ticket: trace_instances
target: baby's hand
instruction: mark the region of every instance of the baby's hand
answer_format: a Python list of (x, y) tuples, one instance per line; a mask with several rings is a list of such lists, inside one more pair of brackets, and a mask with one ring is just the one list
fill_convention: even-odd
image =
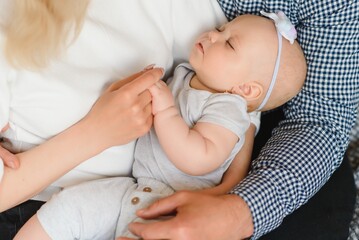
[(166, 83), (160, 80), (150, 87), (149, 90), (152, 96), (152, 111), (153, 115), (156, 115), (157, 113), (167, 109), (173, 106), (174, 106), (174, 101), (173, 96), (170, 90), (166, 84)]

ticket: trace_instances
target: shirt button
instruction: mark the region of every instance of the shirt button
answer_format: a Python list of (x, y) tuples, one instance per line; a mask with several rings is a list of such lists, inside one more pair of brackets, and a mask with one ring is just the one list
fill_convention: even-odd
[(138, 197), (134, 197), (133, 199), (132, 197), (131, 203), (134, 205), (138, 204), (140, 200)]
[(149, 187), (145, 187), (144, 189), (143, 187), (143, 192), (152, 192), (152, 189)]

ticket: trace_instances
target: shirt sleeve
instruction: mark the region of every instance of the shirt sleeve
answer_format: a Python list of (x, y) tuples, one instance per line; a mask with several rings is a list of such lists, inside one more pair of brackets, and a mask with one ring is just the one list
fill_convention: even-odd
[(204, 105), (202, 111), (202, 115), (198, 122), (204, 122), (216, 124), (228, 129), (238, 136), (239, 138), (243, 138), (242, 140), (243, 142), (245, 133), (248, 128), (250, 123), (250, 119), (248, 114), (245, 101), (240, 97), (236, 95), (232, 94), (212, 94), (207, 100)]
[(348, 144), (348, 137), (355, 120), (359, 96), (359, 84), (358, 80), (359, 72), (359, 46), (358, 15), (359, 1), (298, 1), (276, 0), (271, 1), (261, 0), (246, 1), (234, 0), (219, 0), (220, 5), (230, 20), (239, 14), (250, 13), (257, 14), (261, 10), (272, 12), (283, 10), (296, 26), (298, 33), (298, 40), (304, 51), (308, 66), (307, 78), (303, 89), (300, 94), (288, 103), (284, 108), (285, 118), (274, 131), (272, 136), (252, 164), (251, 173), (231, 192), (242, 197), (248, 204), (252, 213), (254, 225), (254, 231), (253, 240), (257, 238), (279, 226), (285, 216), (291, 213), (302, 205), (320, 189), (340, 164)]

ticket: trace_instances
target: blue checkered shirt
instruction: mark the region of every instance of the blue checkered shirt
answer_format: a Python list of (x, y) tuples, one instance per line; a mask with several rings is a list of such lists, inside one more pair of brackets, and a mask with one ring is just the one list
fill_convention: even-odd
[(341, 163), (348, 144), (349, 133), (356, 119), (356, 111), (358, 106), (359, 96), (359, 0), (312, 0), (308, 1), (288, 0), (218, 0), (229, 21), (238, 15), (247, 13), (256, 15), (261, 10), (269, 12), (283, 11), (296, 26), (298, 33), (298, 40), (304, 51), (307, 60), (308, 68), (307, 78), (303, 90), (284, 107), (285, 120), (274, 130), (273, 135), (262, 150), (258, 158), (253, 161), (251, 173), (231, 192), (242, 197), (250, 207), (254, 223), (254, 231), (253, 240), (277, 227), (285, 217), (303, 204), (319, 190)]

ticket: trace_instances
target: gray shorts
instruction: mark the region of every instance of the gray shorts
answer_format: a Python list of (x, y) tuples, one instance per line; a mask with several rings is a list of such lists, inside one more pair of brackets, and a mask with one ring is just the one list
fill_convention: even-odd
[(158, 199), (165, 197), (174, 193), (174, 190), (165, 184), (154, 179), (148, 178), (140, 178), (137, 183), (133, 178), (121, 177), (90, 181), (82, 184), (67, 188), (55, 195), (45, 204), (41, 208), (37, 213), (38, 218), (42, 226), (51, 238), (55, 240), (86, 239), (97, 240), (114, 239), (119, 236), (135, 237), (127, 230), (127, 226), (130, 222), (137, 221), (144, 222), (144, 220), (138, 218), (135, 214), (137, 210), (148, 206)]

